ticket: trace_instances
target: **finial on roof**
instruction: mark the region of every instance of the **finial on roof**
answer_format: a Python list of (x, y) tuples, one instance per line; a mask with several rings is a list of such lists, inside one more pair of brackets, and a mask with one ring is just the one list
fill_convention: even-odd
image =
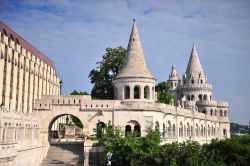
[(135, 20), (137, 19), (133, 18), (133, 22), (137, 21)]

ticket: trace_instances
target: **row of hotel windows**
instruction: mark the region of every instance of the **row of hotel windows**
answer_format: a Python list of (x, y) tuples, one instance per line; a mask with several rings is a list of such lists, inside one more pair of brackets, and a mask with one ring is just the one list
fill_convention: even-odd
[[(7, 58), (8, 62), (11, 62), (16, 64), (14, 65), (18, 65), (18, 67), (20, 66), (21, 68), (25, 68), (25, 65), (22, 65), (24, 64), (19, 62), (21, 61), (16, 62), (18, 61), (14, 58), (15, 51), (13, 49), (12, 51), (12, 55), (7, 56), (8, 52), (7, 49), (8, 51), (8, 45), (5, 45), (5, 55), (1, 50), (1, 59), (5, 58), (6, 60)], [(31, 54), (34, 58), (35, 60), (33, 61), (34, 62), (34, 67), (35, 65), (42, 66), (39, 64), (44, 63), (44, 67), (43, 68), (51, 74), (53, 73), (55, 75), (56, 73), (53, 67), (52, 67), (35, 56), (36, 55)], [(33, 62), (32, 61), (33, 60), (27, 58), (27, 56), (24, 56), (24, 61), (28, 61), (31, 62)], [(18, 59), (20, 58), (22, 54), (18, 53)], [(26, 50), (26, 54), (28, 54), (28, 50)]]
[[(36, 70), (33, 70), (27, 67), (26, 67), (21, 63), (20, 65), (20, 62), (16, 63), (18, 62), (13, 63), (15, 62), (11, 60), (8, 60), (8, 62), (12, 62), (12, 65), (18, 66), (19, 69), (24, 69), (25, 71), (31, 73), (29, 74), (33, 74), (39, 77), (40, 78), (47, 80), (49, 81), (47, 82), (52, 82), (50, 83), (56, 84), (56, 82), (51, 80), (45, 77), (49, 75), (45, 73), (47, 73), (53, 74), (50, 72), (52, 71), (46, 70), (46, 72), (43, 70), (41, 71), (44, 71), (43, 74), (41, 74), (37, 72), (34, 71)], [(1, 55), (1, 59), (2, 59), (5, 57)], [(57, 77), (53, 77), (51, 78), (55, 78)], [(54, 74), (56, 73), (54, 72), (53, 72)], [(7, 63), (7, 60), (6, 61)], [(35, 67), (35, 64), (34, 65)]]

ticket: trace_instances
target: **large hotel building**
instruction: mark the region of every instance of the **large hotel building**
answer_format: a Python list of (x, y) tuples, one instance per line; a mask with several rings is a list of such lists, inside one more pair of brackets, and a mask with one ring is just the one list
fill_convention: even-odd
[(1, 107), (14, 110), (19, 112), (31, 112), (34, 106), (35, 99), (40, 99), (42, 95), (60, 95), (60, 81), (57, 75), (54, 64), (50, 59), (34, 47), (15, 32), (7, 26), (4, 23), (0, 22), (0, 85), (0, 101)]

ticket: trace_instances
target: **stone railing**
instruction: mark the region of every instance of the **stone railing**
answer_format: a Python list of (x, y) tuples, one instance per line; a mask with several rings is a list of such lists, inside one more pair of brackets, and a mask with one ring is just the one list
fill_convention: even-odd
[(198, 107), (200, 106), (204, 107), (202, 106), (213, 107), (217, 107), (217, 101), (212, 100), (210, 101), (196, 101), (196, 103)]
[(1, 161), (2, 160), (6, 160), (6, 159), (10, 160), (14, 160), (14, 159), (17, 155), (18, 154), (17, 151), (17, 143), (0, 143), (0, 159), (0, 163), (5, 161)]
[(197, 89), (212, 90), (212, 85), (208, 84), (198, 84), (188, 85), (184, 84), (186, 85), (180, 85), (178, 88), (181, 90), (186, 90)]
[(217, 106), (221, 108), (225, 108), (229, 107), (228, 102), (222, 101), (218, 101), (217, 104)]

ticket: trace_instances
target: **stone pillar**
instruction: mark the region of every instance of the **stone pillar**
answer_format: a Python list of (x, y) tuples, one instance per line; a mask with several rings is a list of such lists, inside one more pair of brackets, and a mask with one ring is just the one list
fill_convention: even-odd
[(144, 88), (141, 86), (139, 86), (140, 90), (140, 99), (144, 99)]
[(23, 127), (19, 127), (17, 131), (17, 138), (18, 144), (19, 142), (22, 146), (24, 144), (25, 136), (25, 128)]
[(129, 86), (130, 88), (130, 99), (134, 99), (134, 86)]
[(15, 133), (14, 135), (15, 131), (15, 128), (13, 127), (8, 127), (6, 130), (6, 142), (14, 142), (15, 140)]

